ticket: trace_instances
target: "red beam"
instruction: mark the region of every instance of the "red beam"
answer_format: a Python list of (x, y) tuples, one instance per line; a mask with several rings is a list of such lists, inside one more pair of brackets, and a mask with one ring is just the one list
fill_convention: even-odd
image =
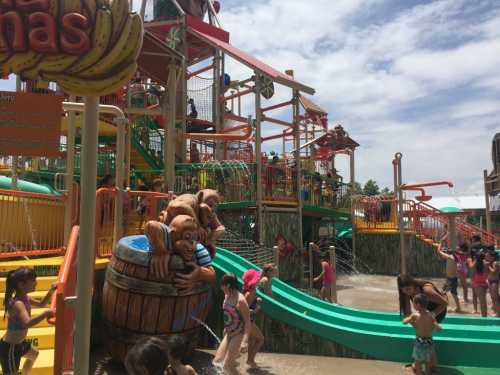
[(261, 110), (263, 113), (269, 111), (283, 107), (293, 104), (293, 101), (292, 100), (285, 102), (281, 103), (271, 106), (263, 108)]
[(239, 92), (236, 93), (227, 97), (223, 97), (223, 95), (220, 99), (221, 102), (226, 102), (233, 99), (249, 94), (254, 92), (253, 88), (251, 89), (250, 89)]
[(208, 66), (200, 69), (191, 73), (188, 73), (187, 75), (187, 79), (189, 79), (197, 75), (205, 72), (210, 70), (214, 68), (213, 64)]
[(265, 116), (262, 116), (262, 121), (265, 121), (273, 123), (280, 125), (286, 126), (291, 128), (295, 128), (295, 124), (281, 120)]

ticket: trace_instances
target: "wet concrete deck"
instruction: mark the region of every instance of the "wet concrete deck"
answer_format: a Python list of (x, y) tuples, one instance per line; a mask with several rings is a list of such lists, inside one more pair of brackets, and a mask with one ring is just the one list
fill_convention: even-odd
[[(350, 276), (340, 276), (337, 283), (338, 293), (338, 302), (343, 305), (360, 309), (399, 312), (399, 304), (396, 277), (392, 276), (369, 275), (359, 274)], [(459, 299), (462, 301), (461, 306), (465, 314), (473, 314), (473, 308), (472, 303), (463, 303), (463, 292), (459, 286)], [(441, 289), (445, 282), (445, 279), (428, 279), (432, 282)], [(455, 308), (451, 295), (448, 295), (449, 299), (449, 312), (452, 313)], [(489, 304), (488, 313), (492, 316), (491, 301), (488, 295), (488, 300)], [(469, 299), (472, 300), (472, 291), (469, 286)]]
[[(377, 361), (352, 359), (328, 357), (281, 354), (260, 353), (257, 358), (257, 362), (261, 368), (255, 369), (249, 369), (241, 363), (238, 369), (240, 375), (328, 375), (332, 374), (347, 375), (383, 375), (412, 374), (412, 372), (405, 369), (403, 365), (396, 363)], [(214, 352), (208, 350), (206, 351), (197, 351), (193, 359), (193, 366), (200, 375), (216, 375), (217, 373), (211, 365)], [(439, 375), (495, 375), (497, 370), (475, 369), (439, 368)], [(124, 368), (118, 365), (109, 363), (99, 367), (98, 371), (93, 372), (96, 375), (122, 375), (126, 374)], [(240, 358), (240, 363), (245, 362)]]

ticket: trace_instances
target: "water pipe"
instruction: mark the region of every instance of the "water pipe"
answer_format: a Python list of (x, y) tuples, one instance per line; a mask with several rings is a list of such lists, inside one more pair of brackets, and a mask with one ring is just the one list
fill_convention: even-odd
[(399, 152), (395, 154), (393, 162), (395, 174), (395, 185), (397, 188), (395, 192), (397, 194), (398, 212), (398, 226), (400, 237), (401, 268), (401, 274), (405, 275), (407, 274), (406, 253), (406, 245), (404, 235), (404, 217), (403, 207), (402, 170), (402, 166), (401, 162), (403, 155)]
[(401, 187), (404, 190), (409, 190), (412, 188), (416, 188), (427, 187), (436, 186), (447, 185), (451, 188), (455, 187), (454, 186), (452, 182), (446, 181), (434, 181), (432, 182), (423, 183), (409, 184), (402, 184)]
[[(115, 106), (105, 105), (99, 105), (99, 98), (95, 96), (85, 97), (85, 103), (63, 102), (63, 110), (67, 112), (84, 112), (85, 122), (82, 128), (82, 156), (81, 183), (80, 226), (79, 249), (86, 250), (95, 249), (95, 227), (96, 195), (95, 191), (97, 171), (98, 127), (98, 112), (113, 114), (118, 120), (116, 178), (119, 187), (123, 184), (125, 152), (125, 133), (127, 121), (121, 109)], [(77, 263), (77, 290), (75, 329), (75, 339), (74, 352), (75, 374), (88, 374), (89, 364), (92, 294), (95, 255), (95, 251), (79, 251)], [(115, 209), (115, 234), (120, 221), (116, 221), (117, 217), (121, 221), (122, 209)], [(121, 204), (122, 194), (117, 195), (117, 204)]]

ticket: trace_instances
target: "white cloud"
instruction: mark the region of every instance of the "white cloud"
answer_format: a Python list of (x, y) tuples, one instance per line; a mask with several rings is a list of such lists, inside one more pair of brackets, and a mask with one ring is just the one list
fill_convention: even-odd
[[(231, 33), (231, 42), (280, 70), (294, 68), (297, 79), (317, 89), (315, 101), (329, 111), (332, 123), (342, 122), (353, 138), (361, 143), (357, 158), (357, 178), (363, 182), (374, 177), (383, 186), (392, 186), (391, 161), (396, 151), (404, 152), (405, 180), (452, 179), (456, 184), (456, 190), (478, 193), (483, 168), (490, 167), (490, 143), (498, 118), (500, 95), (500, 33), (497, 25), (500, 20), (500, 4), (487, 1), (446, 0), (430, 2), (391, 13), (392, 6), (396, 1), (347, 0), (306, 2), (299, 0), (272, 0), (250, 3), (225, 10), (222, 16), (224, 25)], [(348, 163), (341, 158), (337, 164), (348, 177)]]

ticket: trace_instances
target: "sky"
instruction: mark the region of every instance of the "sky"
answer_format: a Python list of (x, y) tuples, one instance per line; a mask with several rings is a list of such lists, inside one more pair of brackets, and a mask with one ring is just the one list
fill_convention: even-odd
[[(363, 183), (372, 178), (382, 186), (393, 186), (391, 162), (396, 152), (403, 152), (403, 181), (418, 182), (440, 179), (451, 180), (455, 185), (454, 190), (435, 188), (427, 192), (436, 196), (454, 194), (468, 195), (483, 194), (482, 169), (492, 170), (491, 142), (495, 133), (500, 131), (500, 1), (460, 0), (427, 1), (405, 0), (257, 0), (253, 1), (223, 0), (221, 16), (223, 27), (231, 33), (231, 43), (252, 54), (279, 70), (294, 69), (296, 79), (317, 89), (313, 99), (329, 112), (330, 126), (340, 123), (361, 146), (356, 153), (357, 180)], [(341, 156), (337, 161), (343, 175), (348, 177), (347, 160)], [(234, 64), (230, 74), (238, 75), (241, 69)], [(264, 147), (280, 151), (278, 142)]]
[[(450, 192), (449, 188), (428, 190), (433, 195), (483, 195), (482, 169), (491, 170), (491, 142), (495, 133), (500, 131), (500, 0), (449, 0), (433, 1), (401, 0), (221, 0), (222, 8), (220, 16), (223, 27), (231, 33), (231, 43), (279, 70), (294, 69), (296, 79), (317, 89), (312, 99), (329, 112), (330, 127), (340, 123), (360, 145), (356, 155), (356, 179), (363, 184), (369, 179), (375, 179), (381, 187), (393, 185), (391, 160), (396, 152), (403, 152), (403, 179), (406, 183), (445, 179), (454, 182), (455, 188)], [(233, 78), (242, 78), (251, 73), (233, 61), (228, 61), (228, 72)], [(338, 156), (337, 166), (348, 179), (348, 164), (345, 157)], [(272, 103), (289, 98), (289, 90), (278, 90)], [(265, 144), (264, 150), (281, 151), (281, 142)], [(267, 125), (263, 134), (274, 134), (283, 128)], [(0, 89), (12, 88), (16, 85), (11, 81), (0, 81)], [(280, 113), (277, 117), (284, 118), (288, 114)]]

